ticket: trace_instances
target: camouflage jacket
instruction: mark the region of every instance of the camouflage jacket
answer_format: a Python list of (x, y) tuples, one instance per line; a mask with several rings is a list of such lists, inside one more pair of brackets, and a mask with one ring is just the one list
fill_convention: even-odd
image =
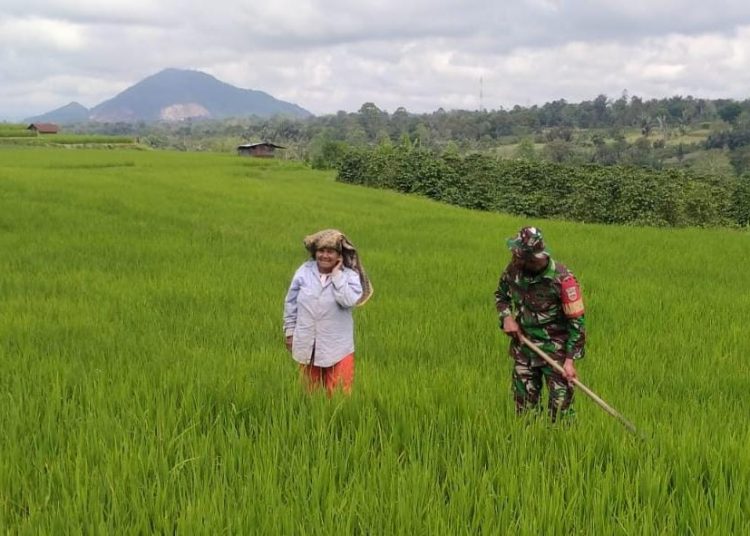
[[(495, 295), (501, 330), (503, 318), (510, 315), (515, 317), (523, 333), (533, 342), (555, 359), (561, 361), (567, 358), (578, 359), (584, 357), (585, 333), (584, 309), (580, 289), (574, 276), (564, 265), (551, 259), (547, 267), (541, 274), (530, 276), (509, 264), (501, 275)], [(515, 360), (535, 366), (543, 365), (544, 361), (522, 344), (513, 339), (511, 343), (510, 354)]]

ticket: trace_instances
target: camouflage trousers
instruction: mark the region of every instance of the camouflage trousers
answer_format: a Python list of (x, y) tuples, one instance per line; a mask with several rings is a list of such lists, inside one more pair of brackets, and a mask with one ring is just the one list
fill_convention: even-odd
[(564, 417), (573, 415), (572, 405), (574, 392), (573, 386), (568, 384), (564, 377), (549, 365), (539, 366), (532, 366), (526, 363), (515, 361), (512, 378), (512, 385), (516, 410), (517, 415), (523, 414), (529, 409), (538, 410), (543, 383), (545, 383), (549, 394), (548, 407), (548, 413), (553, 422), (560, 416)]

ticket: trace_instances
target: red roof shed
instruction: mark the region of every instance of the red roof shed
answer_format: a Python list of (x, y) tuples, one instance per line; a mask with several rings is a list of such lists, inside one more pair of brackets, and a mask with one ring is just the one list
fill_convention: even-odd
[(32, 123), (26, 128), (29, 130), (33, 130), (40, 134), (54, 134), (58, 133), (59, 129), (58, 125), (50, 123)]

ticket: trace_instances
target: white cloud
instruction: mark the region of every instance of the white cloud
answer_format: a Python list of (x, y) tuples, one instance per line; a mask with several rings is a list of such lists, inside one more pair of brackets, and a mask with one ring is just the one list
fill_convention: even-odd
[(226, 1), (152, 0), (5, 0), (0, 18), (0, 118), (15, 118), (44, 112), (75, 100), (92, 107), (141, 79), (166, 67), (199, 69), (240, 87), (259, 89), (319, 113), (353, 110), (368, 101), (393, 112), (399, 105), (418, 112), (446, 108), (478, 108), (480, 76), (484, 82), (484, 105), (489, 108), (537, 103), (562, 98), (572, 101), (593, 98), (601, 92), (617, 98), (623, 89), (646, 98), (690, 93), (698, 97), (746, 98), (750, 80), (750, 4), (744, 0), (719, 0), (709, 3), (696, 0), (530, 0), (492, 3), (487, 0), (416, 0), (412, 2), (328, 0), (279, 1), (262, 5)]
[(0, 20), (0, 47), (7, 50), (34, 53), (40, 51), (46, 51), (53, 54), (55, 51), (66, 52), (81, 50), (86, 44), (85, 31), (81, 25), (57, 20), (33, 17), (29, 18)]

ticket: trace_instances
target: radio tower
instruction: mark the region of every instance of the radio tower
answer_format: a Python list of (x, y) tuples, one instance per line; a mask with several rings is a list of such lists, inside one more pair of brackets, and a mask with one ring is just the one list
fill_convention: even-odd
[(483, 77), (480, 77), (479, 99), (479, 110), (480, 112), (484, 111), (483, 100)]

